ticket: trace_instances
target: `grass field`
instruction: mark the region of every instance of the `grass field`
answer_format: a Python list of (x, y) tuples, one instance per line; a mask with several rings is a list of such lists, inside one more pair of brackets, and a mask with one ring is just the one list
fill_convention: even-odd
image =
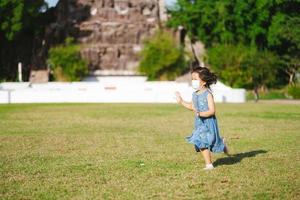
[(215, 169), (211, 171), (203, 171), (204, 162), (199, 153), (194, 152), (193, 146), (185, 142), (185, 137), (191, 133), (193, 125), (193, 114), (175, 104), (40, 104), (0, 105), (0, 151), (1, 155), (0, 171), (1, 175), (0, 186), (0, 199), (188, 199), (300, 199), (300, 105), (255, 103), (244, 104), (217, 104), (217, 115), (222, 136), (226, 137), (231, 149), (232, 157), (227, 157), (222, 154), (214, 154)]

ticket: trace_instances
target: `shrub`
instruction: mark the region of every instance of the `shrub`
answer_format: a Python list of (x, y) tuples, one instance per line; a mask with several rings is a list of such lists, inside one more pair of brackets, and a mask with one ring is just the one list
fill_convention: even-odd
[(266, 51), (259, 51), (252, 47), (245, 46), (240, 44), (241, 45), (218, 45), (209, 49), (208, 53), (209, 63), (211, 64), (212, 68), (219, 76), (221, 80), (232, 87), (243, 87), (248, 89), (252, 89), (259, 88), (265, 86), (273, 87), (276, 80), (277, 72), (277, 67), (278, 59), (275, 55), (270, 52)]
[(157, 31), (156, 34), (145, 42), (144, 47), (140, 55), (141, 56), (141, 60), (139, 68), (139, 71), (146, 74), (149, 80), (174, 80), (175, 78), (183, 73), (186, 67), (186, 63), (184, 57), (184, 52), (182, 47), (179, 47), (176, 41), (173, 36), (169, 32), (165, 31)]
[(53, 73), (55, 80), (62, 81), (78, 81), (82, 79), (83, 77), (87, 75), (88, 71), (87, 65), (87, 61), (83, 60), (80, 55), (80, 46), (75, 44), (74, 45), (74, 40), (71, 38), (67, 38), (64, 45), (57, 46), (50, 49), (49, 54), (48, 62), (50, 66), (53, 71)]
[[(285, 90), (283, 89), (270, 89), (272, 90), (264, 91), (259, 91), (259, 99), (266, 100), (283, 99), (287, 99), (287, 98), (285, 94)], [(253, 91), (249, 91), (248, 89), (246, 96), (247, 100), (253, 100), (255, 99), (255, 95), (254, 95)]]
[(288, 95), (292, 97), (294, 99), (300, 99), (300, 85), (292, 85), (294, 86), (289, 86), (287, 87), (287, 91)]

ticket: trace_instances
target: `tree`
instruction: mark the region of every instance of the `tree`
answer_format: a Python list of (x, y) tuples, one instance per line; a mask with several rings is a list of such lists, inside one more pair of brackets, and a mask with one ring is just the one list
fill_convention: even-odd
[(269, 48), (278, 54), (281, 58), (281, 62), (283, 66), (284, 71), (288, 74), (289, 78), (289, 83), (294, 86), (295, 80), (295, 76), (298, 71), (300, 67), (300, 17), (294, 14), (289, 16), (282, 13), (278, 13), (273, 17), (271, 25), (269, 29), (268, 36)]
[(241, 87), (249, 89), (253, 89), (258, 99), (258, 88), (265, 87), (273, 87), (276, 80), (276, 69), (278, 61), (276, 55), (268, 51), (259, 51), (253, 47), (248, 47), (240, 44), (238, 45), (219, 45), (209, 49), (208, 53), (209, 61), (213, 70), (219, 72), (218, 74), (221, 80), (232, 87)]
[(171, 33), (163, 30), (158, 30), (154, 36), (150, 38), (145, 42), (144, 47), (140, 55), (141, 56), (141, 60), (139, 68), (139, 71), (146, 74), (150, 80), (157, 80), (155, 79), (164, 80), (173, 80), (184, 71), (186, 66), (183, 49), (178, 45)]
[(277, 83), (272, 86), (279, 86), (285, 84), (288, 79), (279, 72), (285, 72), (289, 74), (290, 82), (293, 82), (297, 70), (299, 70), (299, 50), (300, 25), (299, 27), (300, 16), (299, 12), (300, 8), (300, 0), (247, 0), (243, 1), (233, 0), (179, 0), (176, 7), (168, 11), (171, 16), (168, 25), (176, 28), (180, 25), (184, 27), (191, 38), (196, 38), (202, 41), (208, 49), (213, 48), (219, 45), (233, 45), (237, 47), (231, 50), (239, 52), (239, 44), (256, 49), (260, 52), (271, 52), (280, 58), (281, 63), (277, 65), (280, 67), (271, 70), (280, 77), (276, 77)]
[[(14, 80), (16, 76), (17, 66), (17, 62), (24, 61), (24, 67), (30, 61), (31, 53), (32, 42), (34, 37), (38, 34), (43, 31), (43, 22), (41, 19), (44, 13), (42, 11), (47, 9), (47, 5), (44, 0), (1, 0), (0, 3), (0, 72), (0, 79)], [(21, 46), (26, 47), (26, 50), (18, 48)], [(29, 69), (26, 67), (25, 71)]]
[(36, 24), (31, 23), (33, 19), (37, 19), (42, 13), (41, 11), (44, 9), (47, 9), (47, 3), (43, 0), (25, 0), (27, 1), (21, 0), (1, 0), (0, 5), (0, 29), (2, 36), (5, 36), (7, 40), (12, 41), (23, 30), (29, 29), (33, 29), (37, 28)]

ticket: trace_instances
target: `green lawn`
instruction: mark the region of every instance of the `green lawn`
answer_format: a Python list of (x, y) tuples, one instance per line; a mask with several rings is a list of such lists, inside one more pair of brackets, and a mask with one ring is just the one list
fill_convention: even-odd
[(188, 199), (300, 199), (300, 105), (255, 103), (245, 104), (217, 104), (217, 113), (222, 136), (226, 137), (233, 155), (231, 158), (221, 154), (215, 154), (213, 158), (216, 168), (211, 171), (203, 171), (204, 162), (199, 153), (194, 152), (193, 146), (185, 142), (185, 137), (192, 132), (193, 124), (193, 116), (191, 112), (174, 104), (36, 104), (0, 105), (0, 170), (1, 174), (0, 187), (0, 199)]

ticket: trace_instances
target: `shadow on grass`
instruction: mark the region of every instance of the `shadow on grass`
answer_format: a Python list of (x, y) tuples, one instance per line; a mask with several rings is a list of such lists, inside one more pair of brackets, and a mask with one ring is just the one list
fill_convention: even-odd
[(240, 162), (245, 158), (254, 157), (259, 154), (267, 153), (267, 151), (265, 150), (253, 150), (255, 151), (251, 151), (243, 153), (234, 154), (228, 157), (217, 159), (213, 164), (214, 166), (227, 165), (232, 165)]

